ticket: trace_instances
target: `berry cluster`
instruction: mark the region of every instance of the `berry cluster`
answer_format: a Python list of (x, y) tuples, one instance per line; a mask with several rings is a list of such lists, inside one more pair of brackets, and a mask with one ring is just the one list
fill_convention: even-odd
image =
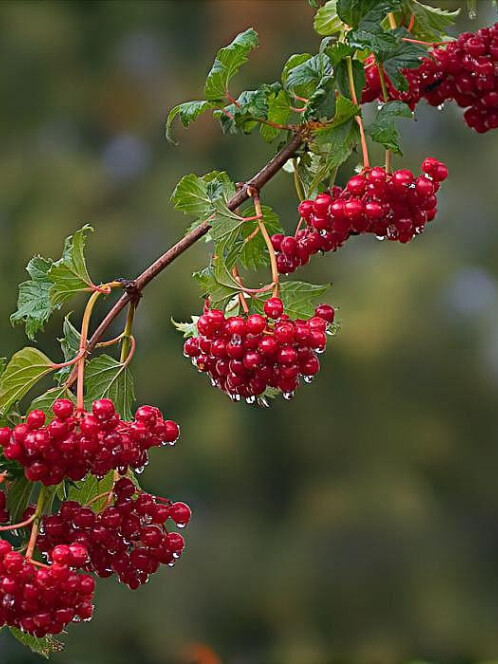
[(345, 188), (335, 187), (330, 192), (318, 195), (315, 200), (303, 200), (299, 206), (299, 212), (307, 227), (298, 231), (295, 236), (272, 235), (272, 243), (277, 255), (277, 266), (280, 273), (289, 274), (309, 261), (310, 256), (320, 251), (325, 252), (338, 249), (352, 234), (372, 233), (378, 237), (405, 243), (424, 230), (426, 223), (434, 219), (437, 211), (437, 201), (436, 194), (442, 181), (447, 177), (448, 171), (445, 165), (433, 158), (427, 158), (422, 165), (423, 174), (416, 177), (411, 171), (403, 169), (389, 175), (383, 167), (367, 169), (350, 179)]
[(9, 519), (9, 514), (7, 510), (6, 501), (6, 496), (5, 492), (0, 490), (0, 524), (8, 523)]
[(272, 297), (264, 303), (265, 316), (256, 314), (226, 318), (222, 310), (208, 309), (197, 321), (198, 336), (187, 339), (184, 345), (184, 353), (200, 371), (208, 374), (213, 384), (237, 401), (244, 397), (250, 404), (268, 388), (278, 389), (286, 398), (292, 397), (301, 377), (309, 383), (321, 368), (317, 354), (325, 350), (327, 328), (334, 320), (334, 309), (327, 305), (321, 305), (316, 308), (314, 316), (307, 320), (292, 320), (285, 314), (282, 301), (276, 297)]
[(137, 411), (133, 422), (122, 421), (116, 411), (111, 399), (101, 399), (93, 403), (91, 412), (76, 412), (70, 400), (61, 399), (54, 402), (53, 409), (54, 418), (47, 425), (44, 411), (33, 410), (26, 418), (26, 422), (11, 429), (7, 427), (0, 429), (0, 444), (7, 459), (16, 461), (24, 467), (26, 478), (31, 481), (39, 481), (46, 485), (58, 485), (65, 477), (74, 481), (82, 480), (89, 472), (101, 478), (114, 468), (123, 474), (128, 468), (141, 469), (148, 463), (148, 450), (152, 447), (174, 444), (179, 435), (179, 426), (171, 420), (164, 420), (159, 410), (151, 406), (142, 406)]
[[(498, 23), (488, 28), (483, 28), (474, 33), (462, 33), (455, 41), (431, 49), (429, 57), (422, 59), (419, 68), (403, 70), (408, 83), (408, 90), (403, 92), (396, 90), (388, 78), (386, 82), (390, 99), (396, 99), (406, 102), (413, 109), (423, 97), (432, 105), (439, 106), (452, 99), (461, 107), (467, 109), (464, 115), (465, 122), (479, 133), (498, 128)], [(366, 86), (362, 95), (362, 102), (367, 102), (382, 98), (381, 83), (378, 68), (371, 59), (366, 62)]]
[[(20, 553), (13, 550), (11, 544), (4, 540), (0, 540), (0, 628), (6, 625), (17, 628), (39, 637), (49, 634), (59, 634), (70, 622), (91, 619), (93, 612), (92, 599), (96, 581), (90, 576), (76, 573), (72, 568), (79, 566), (72, 557), (67, 556), (67, 562), (55, 562), (49, 567), (39, 567)], [(83, 553), (79, 550), (80, 562)]]
[(43, 519), (36, 547), (53, 561), (68, 564), (76, 552), (89, 556), (85, 569), (103, 578), (116, 574), (121, 582), (134, 589), (147, 581), (150, 574), (156, 573), (161, 563), (172, 566), (184, 548), (184, 540), (180, 534), (166, 530), (164, 523), (169, 518), (179, 527), (185, 526), (190, 519), (191, 511), (184, 503), (172, 503), (143, 492), (138, 492), (132, 481), (123, 477), (114, 485), (113, 494), (114, 500), (99, 513), (74, 501), (63, 502), (58, 512)]

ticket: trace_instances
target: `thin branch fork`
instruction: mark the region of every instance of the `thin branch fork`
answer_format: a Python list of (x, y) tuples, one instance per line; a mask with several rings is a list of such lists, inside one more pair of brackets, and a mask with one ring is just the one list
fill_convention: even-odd
[[(87, 354), (92, 352), (114, 320), (120, 313), (132, 300), (136, 299), (138, 294), (170, 264), (208, 232), (211, 226), (210, 221), (206, 220), (187, 234), (169, 249), (132, 281), (133, 287), (132, 292), (125, 292), (114, 305), (97, 328), (87, 343)], [(298, 132), (253, 178), (241, 187), (227, 203), (228, 208), (233, 211), (249, 198), (249, 192), (253, 190), (259, 190), (273, 178), (282, 168), (287, 161), (294, 156), (305, 140), (301, 132)]]

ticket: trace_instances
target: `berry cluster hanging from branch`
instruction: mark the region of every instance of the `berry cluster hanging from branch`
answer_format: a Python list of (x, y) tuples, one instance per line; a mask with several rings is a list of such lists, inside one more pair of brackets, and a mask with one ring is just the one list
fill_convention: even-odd
[[(188, 323), (174, 323), (185, 336), (184, 355), (232, 400), (263, 404), (281, 394), (289, 400), (301, 384), (310, 383), (321, 367), (319, 357), (337, 328), (334, 308), (323, 301), (329, 287), (289, 278), (315, 255), (335, 251), (354, 236), (366, 233), (407, 244), (437, 218), (437, 195), (449, 169), (433, 155), (424, 159), (418, 176), (406, 169), (393, 170), (393, 157), (402, 155), (397, 119), (412, 117), (422, 99), (435, 106), (452, 100), (465, 109), (465, 123), (482, 133), (498, 127), (498, 24), (453, 39), (448, 33), (459, 14), (411, 0), (313, 0), (315, 31), (323, 38), (316, 54), (294, 54), (284, 64), (281, 80), (233, 96), (231, 81), (259, 43), (255, 30), (248, 29), (219, 51), (204, 86), (204, 99), (177, 105), (169, 114), (165, 132), (171, 141), (175, 117), (187, 128), (201, 113), (212, 112), (224, 132), (248, 134), (258, 131), (265, 142), (276, 144), (275, 155), (248, 183), (236, 183), (224, 172), (183, 176), (172, 195), (173, 206), (195, 219), (184, 236), (133, 280), (118, 279), (102, 284), (92, 281), (83, 254), (90, 227), (86, 226), (66, 240), (62, 256), (57, 262), (37, 255), (27, 265), (29, 280), (19, 286), (18, 310), (11, 317), (13, 324), (23, 323), (29, 340), (34, 338), (53, 314), (65, 308), (75, 294), (87, 293), (88, 301), (78, 327), (66, 316), (63, 321), (62, 361), (54, 362), (35, 347), (25, 347), (0, 365), (0, 627), (7, 626), (19, 640), (46, 657), (62, 645), (54, 639), (70, 622), (92, 618), (95, 577), (114, 577), (135, 590), (163, 565), (173, 566), (185, 547), (183, 537), (173, 528), (187, 525), (191, 513), (186, 504), (144, 493), (136, 478), (146, 465), (151, 447), (173, 446), (179, 435), (178, 425), (151, 406), (142, 406), (133, 413), (135, 398), (130, 366), (136, 345), (132, 326), (143, 289), (174, 260), (202, 237), (212, 245), (208, 266), (194, 274), (204, 300), (203, 311)], [(295, 229), (284, 230), (275, 211), (262, 198), (263, 187), (282, 169), (291, 173), (298, 200)], [(91, 316), (97, 299), (122, 294), (90, 335)], [(337, 170), (355, 154), (360, 164), (343, 189), (335, 185)], [(382, 165), (371, 163), (368, 142), (380, 144), (386, 152)], [(127, 309), (123, 330), (116, 338), (104, 338), (110, 326)], [(370, 101), (379, 104), (372, 121), (366, 122), (363, 109)], [(35, 393), (40, 380), (52, 375), (54, 384), (48, 391)], [(268, 270), (267, 279), (258, 282), (250, 272)]]

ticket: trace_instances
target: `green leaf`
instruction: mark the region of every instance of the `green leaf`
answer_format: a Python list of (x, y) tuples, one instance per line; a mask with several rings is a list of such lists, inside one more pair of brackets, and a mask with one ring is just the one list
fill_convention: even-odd
[[(114, 483), (114, 471), (112, 471), (100, 480), (93, 475), (87, 475), (85, 479), (76, 482), (72, 482), (67, 489), (67, 500), (73, 500), (82, 505), (86, 505), (99, 495), (111, 491)], [(106, 504), (106, 496), (90, 504), (91, 508), (96, 512), (100, 511)]]
[(7, 358), (3, 357), (0, 357), (0, 379), (3, 372), (4, 372), (7, 365)]
[(108, 355), (104, 354), (88, 362), (85, 371), (85, 402), (89, 410), (92, 402), (105, 397), (113, 400), (117, 411), (123, 419), (128, 420), (132, 418), (131, 409), (134, 403), (135, 399), (132, 375), (128, 367)]
[(217, 254), (208, 267), (201, 271), (194, 273), (193, 277), (200, 287), (204, 297), (209, 295), (212, 307), (223, 307), (230, 299), (240, 291), (240, 286), (231, 275), (230, 271), (231, 261), (227, 261), (226, 257), (221, 254)]
[[(314, 93), (320, 82), (326, 76), (333, 74), (330, 58), (324, 53), (320, 53), (303, 60), (301, 63), (297, 64), (299, 60), (296, 60), (296, 65), (288, 69), (285, 73), (285, 78), (284, 87), (289, 90), (300, 96), (308, 98)], [(301, 56), (296, 57), (301, 59)]]
[(341, 31), (344, 26), (337, 13), (337, 0), (329, 0), (325, 5), (318, 10), (314, 19), (314, 29), (319, 35), (326, 36), (335, 34)]
[(87, 236), (89, 232), (93, 230), (91, 226), (86, 225), (71, 236), (65, 240), (62, 258), (52, 264), (48, 272), (48, 277), (53, 285), (50, 291), (50, 302), (53, 309), (61, 307), (67, 299), (76, 293), (84, 291), (93, 285), (89, 276), (84, 255), (84, 250)]
[(176, 186), (171, 198), (175, 208), (187, 214), (205, 219), (214, 213), (214, 203), (218, 200), (227, 201), (235, 192), (235, 186), (225, 172), (214, 171), (202, 176), (198, 176), (194, 174), (190, 174), (183, 177)]
[(308, 185), (310, 193), (318, 186), (319, 182), (328, 176), (331, 172), (342, 164), (350, 155), (353, 149), (359, 140), (359, 136), (358, 127), (352, 118), (338, 125), (321, 129), (313, 133), (313, 140), (309, 146), (311, 151), (320, 158), (319, 162), (313, 162), (315, 173)]
[(36, 333), (42, 329), (49, 318), (53, 310), (50, 300), (50, 290), (53, 284), (47, 275), (52, 265), (52, 260), (47, 260), (40, 256), (35, 256), (29, 262), (26, 269), (32, 280), (20, 283), (17, 307), (17, 311), (12, 314), (10, 318), (12, 324), (24, 323), (27, 335), (29, 339), (33, 339)]
[(53, 364), (49, 358), (36, 348), (26, 347), (13, 355), (4, 372), (0, 380), (0, 411), (6, 413), (13, 404), (18, 401), (44, 376), (51, 373)]
[(237, 35), (235, 39), (227, 46), (219, 50), (214, 63), (208, 75), (204, 90), (206, 99), (210, 101), (218, 101), (226, 98), (230, 81), (238, 72), (241, 66), (247, 62), (249, 53), (259, 45), (259, 41), (257, 33), (251, 28)]
[(41, 410), (51, 417), (52, 417), (52, 406), (57, 399), (69, 399), (75, 403), (75, 398), (72, 392), (64, 386), (58, 386), (47, 391), (33, 400), (28, 408), (28, 412), (35, 410)]
[(46, 636), (42, 638), (37, 638), (18, 629), (13, 627), (9, 627), (11, 634), (22, 644), (30, 648), (35, 653), (47, 659), (54, 653), (61, 652), (64, 648), (64, 644), (56, 639), (52, 636)]
[(186, 323), (177, 322), (171, 317), (171, 321), (173, 325), (177, 331), (183, 334), (184, 338), (198, 337), (199, 335), (197, 328), (197, 321), (199, 320), (199, 316), (191, 316), (191, 322), (184, 322)]
[(302, 116), (305, 121), (314, 120), (326, 121), (334, 115), (336, 111), (335, 80), (333, 76), (326, 76), (320, 82), (318, 86), (310, 97), (306, 105), (306, 109)]
[(289, 74), (292, 70), (303, 64), (309, 60), (314, 56), (308, 53), (304, 53), (302, 54), (293, 54), (286, 62), (283, 68), (281, 76), (282, 83), (285, 89), (287, 87), (287, 82)]
[(366, 30), (371, 26), (381, 22), (383, 17), (389, 12), (394, 10), (399, 7), (401, 0), (337, 0), (337, 12), (342, 21), (347, 24), (350, 28), (361, 28)]
[[(296, 281), (287, 281), (280, 284), (280, 298), (282, 299), (286, 313), (293, 319), (306, 319), (314, 314), (314, 310), (319, 300), (327, 291), (330, 287), (330, 284), (322, 285), (315, 285), (304, 282)], [(265, 293), (257, 301), (257, 307), (262, 311), (264, 301), (271, 297), (272, 293)]]
[(34, 487), (34, 483), (27, 480), (24, 473), (9, 483), (9, 489), (6, 493), (7, 505), (7, 509), (10, 515), (11, 523), (20, 523), (23, 514), (30, 503), (30, 501)]
[(245, 223), (244, 218), (229, 210), (223, 202), (217, 201), (215, 205), (215, 215), (211, 222), (211, 229), (210, 233), (213, 240), (218, 241), (232, 233)]
[[(289, 94), (285, 90), (281, 90), (276, 94), (271, 95), (268, 100), (268, 108), (267, 119), (276, 124), (285, 125), (288, 121), (289, 117), (291, 114), (291, 102)], [(260, 132), (265, 141), (271, 142), (280, 134), (282, 130), (265, 124), (262, 124), (260, 128)]]
[[(239, 259), (242, 265), (246, 268), (252, 270), (267, 266), (270, 262), (268, 249), (261, 233), (257, 234), (249, 240), (247, 240), (254, 232), (258, 226), (257, 221), (246, 221), (242, 227), (242, 235), (246, 240), (243, 244)], [(283, 232), (278, 215), (269, 206), (261, 206), (265, 226), (270, 236), (274, 234)], [(254, 206), (244, 209), (244, 215), (250, 217), (255, 215)]]
[(403, 0), (402, 9), (405, 20), (407, 24), (413, 14), (414, 22), (411, 32), (413, 36), (423, 41), (432, 42), (440, 41), (446, 37), (447, 32), (447, 28), (454, 24), (461, 10), (459, 9), (452, 11), (424, 4), (415, 0)]
[[(72, 360), (79, 353), (80, 337), (80, 333), (70, 321), (70, 314), (64, 317), (63, 328), (63, 336), (58, 339), (64, 356), (65, 361)], [(61, 368), (54, 376), (55, 380), (60, 384), (64, 382), (73, 370), (73, 366)]]
[(383, 104), (379, 110), (373, 123), (367, 128), (366, 133), (376, 142), (380, 143), (385, 148), (398, 154), (402, 154), (400, 146), (400, 142), (401, 136), (395, 124), (396, 117), (412, 118), (412, 112), (406, 103), (398, 101), (392, 101)]
[(222, 110), (215, 111), (214, 116), (219, 120), (223, 130), (226, 133), (235, 133), (240, 132), (248, 134), (258, 125), (257, 119), (267, 119), (269, 109), (268, 102), (268, 97), (272, 91), (270, 86), (265, 85), (256, 90), (246, 91), (241, 93), (236, 102), (227, 106)]
[(174, 144), (178, 144), (173, 140), (172, 129), (172, 125), (175, 118), (178, 114), (183, 127), (187, 127), (196, 120), (198, 116), (202, 114), (206, 111), (211, 109), (215, 106), (208, 101), (202, 100), (200, 101), (193, 101), (185, 102), (176, 106), (169, 112), (166, 124), (166, 129), (165, 131), (167, 140)]

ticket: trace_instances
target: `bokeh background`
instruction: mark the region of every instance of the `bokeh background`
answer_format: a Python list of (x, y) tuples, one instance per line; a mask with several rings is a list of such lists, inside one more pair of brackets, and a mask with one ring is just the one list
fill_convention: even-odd
[[(405, 166), (416, 168), (425, 156), (433, 155), (450, 164), (451, 177), (442, 189), (439, 220), (408, 247), (364, 238), (352, 241), (337, 254), (314, 260), (304, 276), (314, 282), (333, 281), (330, 302), (340, 307), (342, 331), (328, 346), (324, 371), (290, 403), (278, 401), (268, 411), (232, 403), (192, 370), (169, 319), (183, 320), (200, 310), (199, 294), (189, 274), (206, 264), (206, 246), (194, 247), (146, 290), (137, 321), (138, 348), (134, 365), (138, 401), (157, 404), (182, 424), (182, 440), (174, 450), (158, 451), (142, 479), (146, 489), (187, 501), (194, 508), (186, 555), (174, 569), (164, 571), (135, 594), (110, 581), (99, 583), (95, 621), (71, 628), (65, 652), (54, 657), (56, 664), (218, 664), (321, 664), (341, 662), (390, 664), (414, 659), (461, 663), (494, 659), (498, 647), (498, 134), (477, 135), (466, 128), (457, 109), (419, 108), (416, 123), (404, 122)], [(262, 44), (236, 82), (233, 91), (278, 78), (282, 63), (291, 53), (317, 50), (310, 9), (304, 0), (202, 0), (85, 2), (4, 2), (0, 3), (0, 338), (3, 356), (25, 344), (21, 329), (12, 329), (7, 318), (15, 308), (17, 284), (24, 279), (24, 264), (35, 253), (58, 257), (63, 238), (87, 221), (96, 227), (87, 252), (94, 280), (134, 275), (184, 232), (187, 220), (168, 203), (173, 186), (184, 173), (226, 169), (236, 181), (248, 178), (273, 152), (256, 137), (225, 137), (210, 118), (202, 119), (187, 132), (179, 129), (180, 148), (165, 143), (163, 129), (167, 109), (181, 101), (198, 97), (216, 50), (249, 25), (259, 30)], [(295, 224), (296, 200), (289, 174), (281, 173), (265, 191), (265, 201), (276, 208), (289, 229)], [(473, 29), (497, 20), (489, 0), (478, 0), (479, 18), (469, 22), (464, 2), (448, 2), (446, 6), (463, 8), (459, 29)], [(4, 632), (0, 636), (1, 664), (31, 664), (37, 662)], [(56, 357), (60, 318), (55, 318), (38, 344)]]

